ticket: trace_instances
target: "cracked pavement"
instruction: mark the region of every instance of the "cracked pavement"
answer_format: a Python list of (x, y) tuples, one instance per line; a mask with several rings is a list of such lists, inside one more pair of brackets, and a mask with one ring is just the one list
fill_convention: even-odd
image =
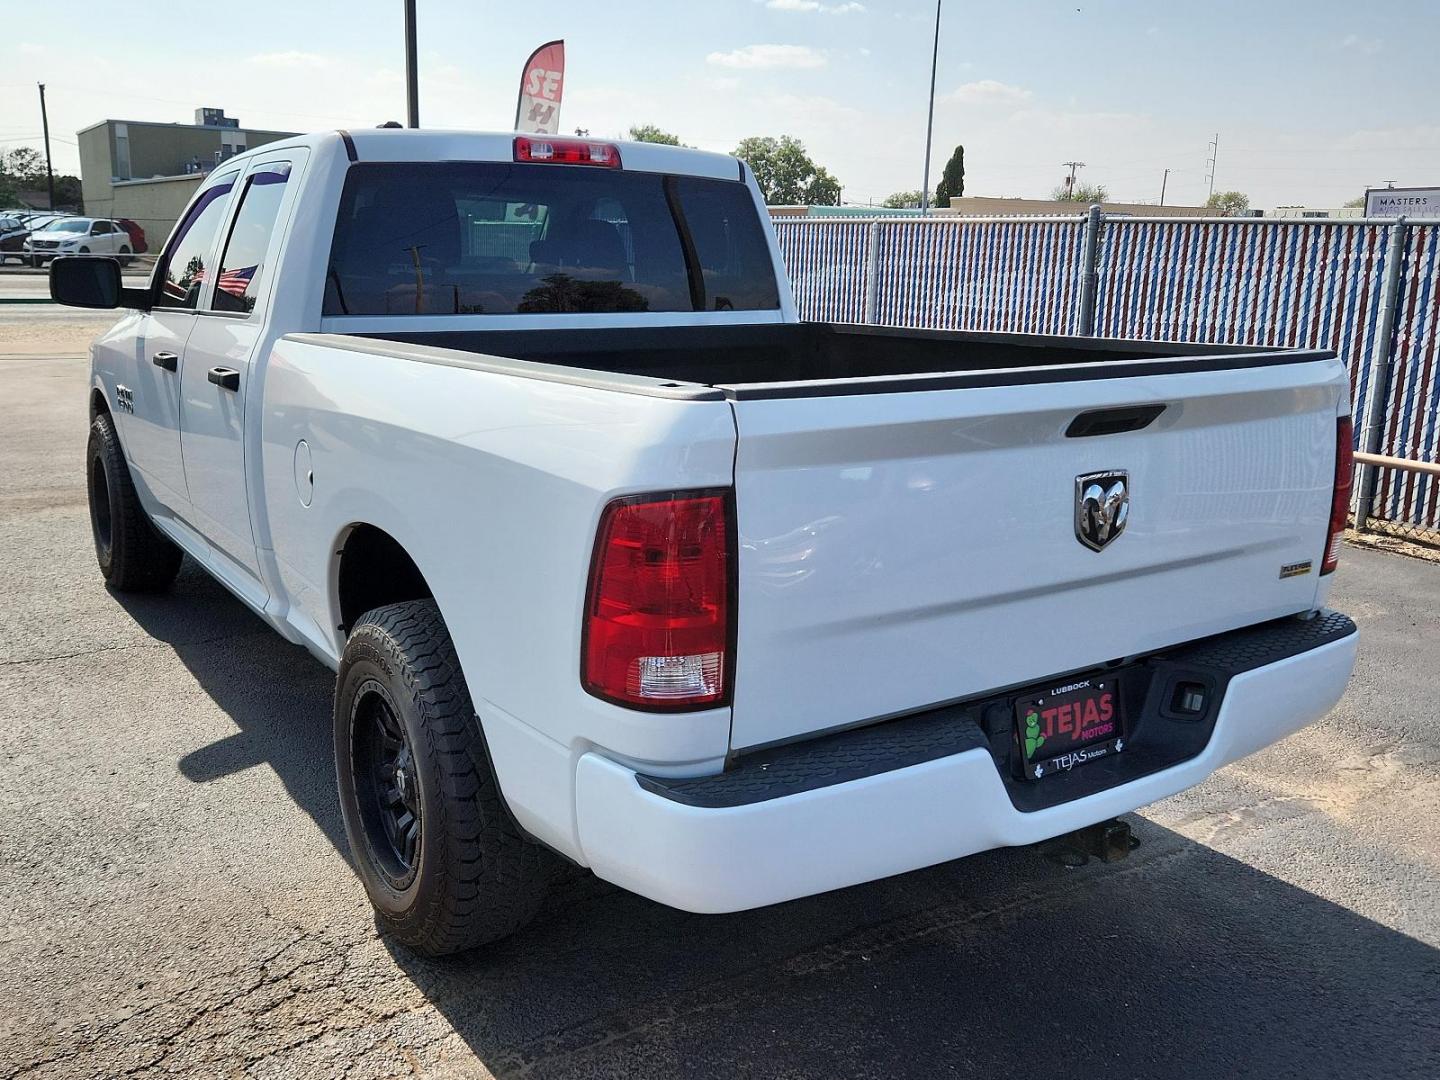
[(533, 927), (492, 950), (446, 962), (417, 960), (380, 938), (346, 856), (329, 752), (330, 673), (270, 631), (191, 565), (168, 597), (124, 599), (103, 589), (91, 550), (80, 463), (86, 433), (83, 360), (0, 358), (0, 891), (0, 1078), (145, 1076), (778, 1077), (1033, 1075), (1056, 1077), (1436, 1077), (1440, 1059), (1440, 566), (1381, 552), (1346, 549), (1333, 601), (1362, 625), (1361, 662), (1346, 700), (1322, 723), (1133, 818), (1142, 846), (1123, 864), (1065, 869), (1027, 850), (1006, 850), (767, 910), (717, 918), (680, 914), (585, 878), (565, 888)]

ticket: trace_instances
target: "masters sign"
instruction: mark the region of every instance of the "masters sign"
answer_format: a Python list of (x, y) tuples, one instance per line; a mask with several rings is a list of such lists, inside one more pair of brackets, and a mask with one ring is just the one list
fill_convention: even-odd
[(1415, 187), (1411, 188), (1387, 188), (1366, 190), (1365, 217), (1440, 218), (1440, 187)]

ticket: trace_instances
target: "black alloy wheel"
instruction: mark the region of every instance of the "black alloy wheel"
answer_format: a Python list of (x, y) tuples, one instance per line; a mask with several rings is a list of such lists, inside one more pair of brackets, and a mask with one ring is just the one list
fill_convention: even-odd
[(398, 891), (406, 889), (413, 879), (419, 864), (422, 832), (422, 807), (415, 756), (407, 733), (384, 686), (372, 678), (362, 684), (354, 699), (351, 729), (357, 800), (366, 840), (375, 862), (390, 886)]

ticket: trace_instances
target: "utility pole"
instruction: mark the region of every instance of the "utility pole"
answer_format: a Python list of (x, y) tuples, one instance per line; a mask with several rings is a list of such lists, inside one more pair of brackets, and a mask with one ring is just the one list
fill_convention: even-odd
[(932, 142), (935, 90), (938, 61), (938, 44), (940, 25), (942, 0), (936, 0), (936, 10), (932, 56), (932, 67), (927, 118), (927, 128), (921, 200), (922, 217), (929, 214), (929, 200), (928, 183)]
[(404, 0), (407, 107), (407, 126), (411, 128), (419, 128), (416, 20), (416, 0)]
[(47, 173), (48, 199), (48, 209), (54, 210), (55, 206), (54, 189), (54, 178), (48, 129), (48, 117), (45, 98), (45, 83), (37, 83), (39, 93)]
[(1074, 189), (1077, 169), (1085, 167), (1087, 163), (1079, 161), (1068, 161), (1061, 164), (1069, 167), (1070, 171), (1065, 184), (1067, 196), (1072, 196)]
[(1209, 196), (1213, 196), (1214, 192), (1215, 167), (1218, 156), (1218, 146), (1219, 134), (1216, 133), (1213, 140), (1209, 143), (1208, 148), (1210, 156), (1207, 158), (1208, 174), (1207, 178), (1209, 186)]
[(1159, 205), (1163, 207), (1165, 204), (1166, 189), (1168, 184), (1168, 174), (1170, 170), (1166, 168), (1163, 174)]

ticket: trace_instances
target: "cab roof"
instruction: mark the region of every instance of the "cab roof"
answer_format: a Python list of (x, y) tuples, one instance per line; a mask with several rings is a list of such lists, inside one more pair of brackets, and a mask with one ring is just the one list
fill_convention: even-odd
[[(390, 128), (386, 129), (356, 129), (322, 132), (266, 143), (228, 161), (292, 146), (306, 146), (318, 151), (344, 154), (357, 162), (471, 161), (483, 162), (513, 162), (515, 137), (525, 133)], [(744, 181), (744, 164), (730, 155), (677, 146), (597, 138), (583, 138), (561, 135), (550, 137), (531, 134), (527, 137), (602, 143), (619, 147), (622, 169)]]

